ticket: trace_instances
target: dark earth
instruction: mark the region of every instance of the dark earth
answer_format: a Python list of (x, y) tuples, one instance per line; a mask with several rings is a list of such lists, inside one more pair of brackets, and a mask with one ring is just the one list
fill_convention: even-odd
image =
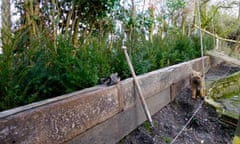
[[(151, 131), (149, 122), (145, 122), (144, 124), (140, 126), (119, 142), (118, 144), (170, 144), (174, 137), (178, 134), (200, 105), (201, 107), (194, 117), (174, 143), (175, 144), (231, 144), (232, 139), (234, 134), (235, 128), (230, 126), (224, 125), (220, 123), (216, 112), (214, 108), (204, 103), (201, 105), (202, 101), (199, 96), (195, 101), (191, 97), (191, 91), (190, 86), (184, 89), (176, 96), (175, 100), (163, 108), (152, 117), (155, 127), (152, 131)], [(240, 70), (240, 68), (236, 66), (224, 63), (221, 63), (215, 67), (211, 68), (206, 75), (206, 81), (212, 81), (236, 72)], [(152, 141), (154, 136), (155, 142)]]

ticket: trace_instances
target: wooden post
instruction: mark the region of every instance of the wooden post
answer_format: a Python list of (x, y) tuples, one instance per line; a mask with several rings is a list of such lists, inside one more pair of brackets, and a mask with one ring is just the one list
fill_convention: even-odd
[(234, 138), (232, 144), (240, 144), (240, 113), (239, 116), (237, 127)]
[(219, 49), (219, 40), (217, 36), (216, 37), (216, 48), (214, 49)]
[(170, 86), (170, 101), (172, 102), (174, 99), (176, 95), (176, 92), (175, 83), (172, 83)]
[(144, 110), (145, 114), (146, 115), (148, 119), (151, 124), (152, 128), (154, 127), (152, 119), (148, 108), (142, 92), (138, 81), (136, 75), (132, 64), (128, 54), (127, 52), (127, 48), (124, 46), (122, 46), (122, 48), (124, 51), (125, 56), (129, 67), (132, 75), (133, 77), (133, 79), (136, 85), (139, 96)]
[(124, 98), (121, 86), (122, 85), (118, 83), (117, 86), (118, 94), (119, 106), (119, 110), (122, 111), (124, 110)]

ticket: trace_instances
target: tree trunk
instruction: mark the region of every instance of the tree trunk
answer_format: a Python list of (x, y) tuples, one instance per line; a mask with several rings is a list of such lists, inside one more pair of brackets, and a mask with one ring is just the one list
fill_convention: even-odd
[(11, 21), (10, 6), (10, 0), (2, 0), (1, 11), (2, 9), (2, 15), (1, 13), (2, 20), (2, 24), (1, 35), (2, 43), (3, 53), (6, 53), (7, 52), (7, 48), (6, 47), (10, 44), (11, 30)]
[(186, 32), (186, 17), (183, 13), (182, 17), (182, 21), (181, 25), (182, 29), (182, 32), (185, 36)]
[(77, 18), (76, 23), (74, 25), (74, 30), (73, 28), (74, 32), (72, 39), (73, 37), (73, 43), (75, 48), (78, 48), (79, 44), (78, 46), (78, 42), (79, 28), (80, 18)]
[(189, 31), (188, 35), (190, 36), (191, 34), (194, 30), (194, 26), (196, 23), (197, 11), (197, 7), (196, 0), (194, 0), (194, 4), (193, 15), (193, 19), (192, 24)]
[(65, 28), (65, 33), (64, 31), (65, 36), (67, 36), (71, 35), (72, 28), (70, 32), (69, 31), (70, 23), (72, 19), (71, 19), (73, 14), (74, 8), (72, 8), (69, 12), (67, 18), (66, 24), (64, 25), (66, 25)]
[[(153, 38), (154, 25), (154, 21), (152, 24), (151, 22), (151, 25), (149, 29), (149, 39), (152, 44)], [(154, 9), (153, 5), (149, 7), (150, 16), (153, 21), (154, 19)]]
[(23, 24), (27, 27), (29, 27), (29, 37), (30, 45), (32, 44), (32, 40), (35, 36), (36, 38), (37, 33), (36, 30), (36, 26), (37, 26), (35, 21), (33, 20), (33, 16), (35, 16), (34, 13), (33, 3), (32, 0), (25, 0), (24, 3), (25, 19), (25, 23)]
[(57, 10), (57, 4), (55, 0), (50, 1), (52, 2), (52, 32), (53, 30), (52, 35), (53, 44), (55, 52), (57, 51), (56, 48), (56, 40), (57, 34), (56, 19), (55, 20), (56, 13), (55, 13)]
[(238, 10), (239, 8), (238, 16), (239, 21), (240, 19), (240, 1), (239, 3)]

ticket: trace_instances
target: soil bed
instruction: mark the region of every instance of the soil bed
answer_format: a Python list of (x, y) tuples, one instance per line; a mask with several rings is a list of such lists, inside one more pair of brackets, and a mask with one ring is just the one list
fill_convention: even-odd
[[(191, 90), (188, 86), (180, 92), (176, 97), (175, 100), (168, 105), (163, 108), (152, 117), (154, 122), (155, 128), (154, 132), (151, 135), (148, 122), (146, 122), (140, 126), (119, 142), (118, 144), (149, 144), (153, 143), (152, 138), (150, 135), (155, 136), (155, 144), (169, 144), (184, 126), (199, 106), (202, 101), (199, 97), (194, 101), (191, 97)], [(218, 119), (217, 114), (214, 109), (206, 104), (203, 104), (199, 111), (190, 123), (173, 144), (231, 144), (231, 141), (234, 134), (235, 129), (230, 127), (224, 126), (220, 124)], [(230, 74), (240, 70), (240, 68), (236, 66), (223, 63), (215, 67), (210, 69), (206, 76), (206, 81), (212, 81)]]

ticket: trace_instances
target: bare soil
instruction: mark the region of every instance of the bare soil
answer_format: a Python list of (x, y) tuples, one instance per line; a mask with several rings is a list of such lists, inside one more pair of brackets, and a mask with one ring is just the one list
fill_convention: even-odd
[[(200, 109), (192, 120), (187, 126), (181, 134), (176, 140), (173, 144), (230, 144), (235, 130), (233, 127), (229, 127), (225, 125), (220, 124), (218, 118), (217, 114), (213, 108), (204, 103), (201, 106), (202, 100), (199, 96), (195, 101), (191, 97), (191, 90), (189, 87), (184, 89), (176, 96), (175, 100), (163, 108), (152, 117), (154, 122), (155, 127), (154, 130), (150, 130), (147, 122), (140, 126), (119, 142), (118, 144), (169, 144), (174, 138), (181, 130), (199, 106), (201, 105)], [(223, 63), (215, 67), (210, 69), (206, 76), (206, 81), (212, 81), (230, 74), (240, 70), (240, 68), (236, 66)], [(153, 140), (154, 137), (155, 143)]]

